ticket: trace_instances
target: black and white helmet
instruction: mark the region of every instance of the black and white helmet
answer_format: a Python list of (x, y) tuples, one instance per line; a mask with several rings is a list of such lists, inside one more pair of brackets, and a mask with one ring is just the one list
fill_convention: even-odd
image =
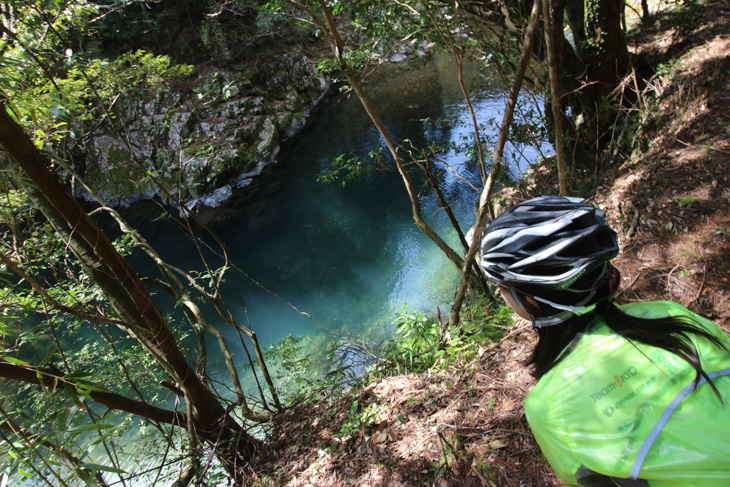
[(514, 206), (500, 214), (486, 229), (481, 245), (481, 265), (489, 278), (507, 287), (538, 286), (553, 289), (566, 289), (587, 272), (603, 265), (616, 256), (619, 250), (615, 233), (605, 220), (605, 212), (580, 198), (556, 196), (541, 196)]

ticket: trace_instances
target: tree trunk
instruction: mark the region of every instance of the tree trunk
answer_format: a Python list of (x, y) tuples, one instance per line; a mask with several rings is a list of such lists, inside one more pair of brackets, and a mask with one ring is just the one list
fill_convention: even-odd
[(564, 55), (576, 54), (576, 59), (565, 60), (563, 71), (563, 80), (568, 92), (572, 93), (567, 101), (571, 108), (576, 130), (577, 152), (587, 155), (577, 157), (576, 163), (594, 158), (588, 155), (598, 153), (605, 144), (605, 134), (615, 118), (610, 98), (628, 68), (629, 55), (622, 26), (624, 2), (612, 0), (565, 0), (564, 11), (573, 36), (575, 48), (566, 45), (563, 51)]
[(642, 10), (641, 15), (642, 23), (644, 24), (648, 24), (651, 20), (651, 12), (648, 4), (648, 0), (641, 0), (641, 4)]
[(586, 16), (586, 33), (590, 40), (584, 49), (588, 70), (588, 81), (598, 81), (598, 91), (600, 96), (606, 97), (617, 87), (628, 66), (629, 56), (621, 21), (623, 13), (622, 2), (611, 0), (587, 0), (592, 6), (593, 11)]
[(573, 37), (573, 40), (576, 47), (576, 51), (580, 54), (582, 51), (582, 47), (586, 41), (584, 0), (565, 0), (564, 12)]
[(597, 96), (606, 96), (614, 90), (628, 67), (629, 55), (622, 26), (623, 11), (622, 6), (623, 2), (612, 0), (565, 0), (564, 10), (573, 36), (576, 52), (583, 62), (586, 69), (586, 82), (598, 84)]
[(563, 45), (556, 41), (563, 38), (562, 29), (562, 0), (554, 0), (551, 5), (551, 0), (542, 0), (545, 38), (546, 44), (546, 55), (548, 62), (549, 77), (554, 130), (554, 139), (559, 179), (559, 193), (563, 196), (567, 196), (567, 184), (563, 137), (563, 115), (561, 100), (562, 91), (561, 74), (562, 65), (560, 51)]

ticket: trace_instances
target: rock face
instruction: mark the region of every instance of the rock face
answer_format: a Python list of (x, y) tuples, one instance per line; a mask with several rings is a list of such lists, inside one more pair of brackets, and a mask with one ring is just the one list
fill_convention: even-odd
[[(315, 64), (302, 55), (283, 54), (255, 72), (219, 72), (198, 75), (192, 93), (159, 91), (145, 100), (119, 100), (114, 108), (114, 124), (106, 123), (95, 130), (78, 159), (77, 171), (92, 187), (97, 188), (109, 204), (123, 207), (140, 200), (160, 197), (163, 201), (175, 205), (178, 201), (197, 211), (215, 207), (229, 198), (235, 189), (250, 185), (276, 158), (281, 143), (304, 127), (310, 109), (326, 94), (329, 82), (317, 72)], [(78, 193), (82, 198), (90, 198), (86, 193)]]

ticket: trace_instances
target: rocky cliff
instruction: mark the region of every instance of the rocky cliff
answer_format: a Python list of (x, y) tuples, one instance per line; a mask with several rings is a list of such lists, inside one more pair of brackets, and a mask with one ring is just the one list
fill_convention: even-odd
[[(157, 197), (172, 205), (184, 204), (198, 213), (216, 207), (231, 196), (236, 189), (248, 186), (274, 162), (282, 142), (296, 133), (304, 126), (310, 110), (326, 92), (330, 83), (316, 70), (316, 64), (303, 55), (285, 53), (269, 59), (254, 71), (219, 70), (196, 74), (185, 90), (160, 90), (142, 99), (132, 97), (117, 101), (114, 112), (115, 116), (96, 129), (77, 158), (77, 171), (93, 187), (97, 189), (108, 203), (117, 206), (127, 206), (136, 201)], [(89, 198), (82, 190), (77, 190), (80, 197)]]

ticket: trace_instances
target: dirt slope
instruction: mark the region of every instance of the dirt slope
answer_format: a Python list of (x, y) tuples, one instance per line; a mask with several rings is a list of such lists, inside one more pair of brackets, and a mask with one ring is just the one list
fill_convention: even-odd
[(724, 326), (730, 324), (730, 148), (730, 1), (715, 1), (704, 4), (692, 13), (667, 19), (633, 39), (635, 52), (643, 54), (653, 66), (662, 66), (644, 91), (644, 102), (654, 114), (644, 121), (641, 132), (635, 141), (633, 157), (607, 175), (594, 201), (605, 208), (620, 233), (621, 254), (616, 262), (624, 277), (623, 301), (670, 298)]
[[(275, 423), (268, 453), (269, 464), (263, 485), (310, 486), (416, 486), (425, 485), (448, 486), (546, 486), (559, 485), (547, 467), (528, 429), (523, 412), (524, 397), (534, 382), (521, 364), (529, 350), (531, 334), (524, 324), (500, 342), (483, 350), (478, 359), (429, 374), (393, 376), (376, 381), (357, 397), (344, 399), (333, 404), (306, 405), (289, 411)], [(358, 402), (358, 413), (370, 404), (379, 407), (379, 420), (361, 434), (341, 440), (336, 434), (348, 420), (348, 412), (355, 398)]]
[[(727, 327), (730, 321), (730, 140), (730, 4), (727, 0), (708, 1), (688, 13), (663, 20), (631, 40), (634, 52), (643, 54), (652, 66), (664, 65), (650, 80), (639, 108), (645, 109), (629, 160), (608, 168), (593, 201), (606, 209), (619, 234), (622, 251), (616, 262), (624, 277), (620, 300), (673, 299)], [(534, 381), (520, 364), (529, 352), (534, 336), (525, 323), (517, 322), (517, 329), (498, 343), (485, 347), (478, 359), (431, 374), (395, 376), (377, 381), (356, 397), (329, 404), (305, 405), (290, 410), (273, 425), (263, 467), (250, 475), (260, 485), (305, 486), (546, 486), (560, 485), (547, 466), (525, 422), (522, 404)], [(354, 399), (358, 399), (358, 413), (373, 403), (378, 409), (378, 422), (362, 434), (341, 441), (336, 434), (345, 425)]]

